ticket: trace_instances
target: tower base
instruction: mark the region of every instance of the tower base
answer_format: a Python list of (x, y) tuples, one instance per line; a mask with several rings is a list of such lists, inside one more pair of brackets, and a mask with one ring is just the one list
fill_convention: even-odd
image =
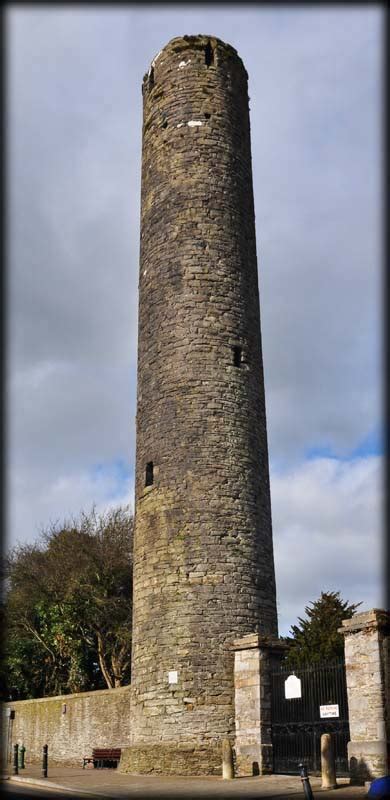
[(167, 743), (159, 742), (147, 744), (145, 743), (123, 748), (119, 768), (120, 772), (135, 774), (153, 774), (183, 776), (196, 776), (207, 775), (222, 776), (222, 745), (220, 740), (210, 740), (209, 742), (199, 743)]

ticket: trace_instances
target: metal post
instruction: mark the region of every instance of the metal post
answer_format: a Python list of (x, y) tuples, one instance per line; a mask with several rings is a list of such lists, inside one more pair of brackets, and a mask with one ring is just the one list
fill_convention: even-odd
[(25, 751), (26, 749), (23, 744), (22, 745), (19, 750), (19, 767), (20, 769), (24, 769), (25, 767)]
[(18, 775), (18, 744), (13, 745), (13, 775)]
[(42, 777), (47, 778), (48, 764), (48, 746), (47, 744), (43, 746), (43, 750), (42, 769)]
[(300, 772), (300, 776), (302, 780), (304, 792), (306, 800), (314, 800), (310, 782), (307, 771), (307, 767), (301, 763), (299, 766)]

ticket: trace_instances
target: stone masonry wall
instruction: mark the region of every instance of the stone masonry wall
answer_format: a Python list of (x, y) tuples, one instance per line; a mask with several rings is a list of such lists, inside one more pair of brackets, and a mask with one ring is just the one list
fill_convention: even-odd
[[(45, 698), (5, 703), (3, 707), (3, 759), (5, 750), (14, 744), (24, 744), (26, 751), (26, 764), (42, 760), (42, 746), (48, 743), (50, 763), (82, 765), (82, 756), (91, 754), (93, 747), (123, 747), (130, 742), (130, 685), (119, 689), (103, 690)], [(11, 721), (6, 715), (8, 709), (15, 709), (15, 718)], [(63, 714), (64, 704), (67, 710)]]
[(388, 692), (388, 671), (390, 615), (384, 611), (373, 609), (372, 611), (356, 614), (349, 620), (344, 620), (341, 630), (345, 637), (345, 656), (349, 712), (350, 740), (348, 748), (351, 775), (354, 780), (360, 782), (387, 774), (389, 762), (389, 722), (390, 714)]
[[(174, 743), (217, 751), (223, 736), (234, 738), (234, 655), (230, 648), (233, 639), (254, 632), (277, 636), (277, 625), (255, 233), (246, 70), (235, 50), (214, 37), (192, 36), (174, 39), (157, 55), (143, 83), (144, 102), (139, 299), (139, 325), (132, 675), (134, 694), (132, 730), (133, 755), (129, 755), (129, 769), (145, 771), (150, 767), (136, 755), (155, 745), (166, 748), (168, 762)], [(177, 683), (169, 683), (169, 672), (177, 672)], [(203, 769), (215, 770), (214, 756)], [(178, 766), (173, 758), (170, 769), (175, 772)], [(190, 762), (179, 770), (191, 772)]]
[(184, 742), (170, 744), (154, 742), (152, 755), (150, 746), (133, 746), (124, 750), (120, 765), (120, 771), (142, 774), (147, 774), (151, 773), (165, 775), (169, 774), (184, 775), (188, 774), (197, 775), (221, 774), (222, 754), (221, 743), (212, 743), (208, 742), (204, 744)]
[(260, 650), (256, 647), (249, 649), (240, 649), (235, 652), (235, 666), (234, 670), (235, 684), (235, 720), (236, 726), (235, 749), (237, 774), (239, 777), (256, 774), (260, 774), (261, 754), (260, 709)]
[(280, 640), (273, 640), (253, 634), (241, 638), (233, 644), (235, 655), (234, 681), (235, 685), (235, 714), (236, 734), (235, 739), (236, 773), (239, 777), (271, 773), (273, 769), (272, 722), (271, 707), (271, 672), (279, 663), (287, 645)]

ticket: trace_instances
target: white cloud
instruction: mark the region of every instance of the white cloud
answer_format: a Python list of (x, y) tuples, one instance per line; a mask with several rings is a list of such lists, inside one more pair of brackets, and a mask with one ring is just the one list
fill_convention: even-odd
[[(8, 508), (9, 525), (19, 534), (6, 544), (12, 546), (17, 542), (34, 541), (42, 530), (52, 523), (62, 522), (80, 514), (81, 511), (89, 512), (94, 505), (98, 513), (122, 505), (134, 509), (134, 482), (132, 476), (126, 477), (118, 475), (117, 464), (109, 464), (104, 469), (86, 470), (76, 470), (61, 473), (54, 471), (53, 476), (43, 481), (41, 475), (19, 469), (11, 472), (9, 482), (10, 501)], [(23, 495), (23, 503), (14, 502)]]
[[(291, 624), (306, 602), (318, 595), (323, 579), (339, 581), (341, 591), (373, 605), (378, 592), (373, 578), (380, 537), (379, 502), (367, 461), (358, 496), (358, 462), (345, 469), (324, 461), (301, 464), (307, 450), (324, 444), (343, 457), (380, 424), (380, 321), (381, 35), (382, 14), (379, 8), (174, 8), (30, 8), (18, 6), (8, 8), (8, 184), (9, 188), (8, 329), (8, 385), (9, 541), (34, 538), (39, 525), (107, 499), (111, 491), (126, 492), (111, 465), (119, 458), (133, 468), (136, 366), (142, 106), (141, 81), (154, 55), (174, 36), (201, 31), (219, 36), (236, 47), (248, 71), (266, 397), (271, 462), (286, 471), (272, 473), (274, 531), (282, 618)], [(97, 483), (90, 475), (97, 462), (108, 467)], [(301, 563), (309, 566), (302, 582), (292, 584)], [(298, 564), (296, 541), (305, 545)]]
[(278, 591), (280, 632), (286, 635), (309, 602), (318, 599), (322, 591), (340, 591), (344, 599), (353, 602), (363, 602), (364, 608), (383, 605), (382, 566), (382, 542), (378, 532), (382, 527), (382, 458), (372, 456), (344, 462), (326, 458), (313, 459), (283, 473), (271, 472), (271, 487), (276, 578)]

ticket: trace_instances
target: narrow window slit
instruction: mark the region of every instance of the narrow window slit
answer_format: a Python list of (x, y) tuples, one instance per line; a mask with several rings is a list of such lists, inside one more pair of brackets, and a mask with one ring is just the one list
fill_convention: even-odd
[(207, 67), (214, 63), (214, 52), (212, 47), (210, 43), (210, 41), (209, 40), (205, 48), (205, 63)]
[(145, 479), (145, 487), (153, 485), (154, 480), (153, 471), (153, 462), (149, 462), (146, 464)]
[(233, 365), (236, 367), (240, 367), (242, 362), (242, 348), (239, 346), (235, 346), (232, 348), (233, 356)]

